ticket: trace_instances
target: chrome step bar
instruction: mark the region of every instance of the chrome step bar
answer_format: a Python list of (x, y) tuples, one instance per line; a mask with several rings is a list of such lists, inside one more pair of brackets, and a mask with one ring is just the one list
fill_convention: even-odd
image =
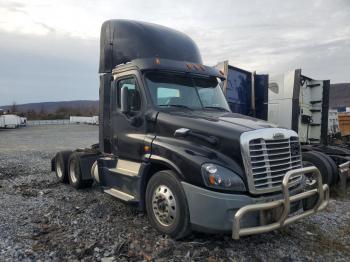
[(132, 201), (135, 199), (134, 196), (133, 196), (121, 191), (114, 188), (109, 188), (111, 189), (105, 189), (104, 192), (117, 198), (127, 202)]

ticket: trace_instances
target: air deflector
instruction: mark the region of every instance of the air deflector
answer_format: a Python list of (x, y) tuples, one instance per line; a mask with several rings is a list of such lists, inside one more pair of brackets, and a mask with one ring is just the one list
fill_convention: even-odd
[(134, 59), (141, 58), (147, 58), (156, 57), (180, 61), (185, 61), (193, 63), (202, 64), (202, 61), (198, 47), (192, 39), (185, 34), (175, 30), (162, 26), (150, 23), (117, 19), (119, 20), (109, 20), (103, 23), (101, 30), (100, 45), (100, 58), (99, 73), (107, 73), (112, 72), (116, 65), (128, 62)]

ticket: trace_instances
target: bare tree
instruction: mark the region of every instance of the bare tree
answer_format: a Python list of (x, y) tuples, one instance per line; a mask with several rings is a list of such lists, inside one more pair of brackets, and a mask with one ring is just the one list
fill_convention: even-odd
[(17, 111), (17, 105), (15, 101), (12, 103), (11, 110), (10, 108), (11, 113), (16, 113)]

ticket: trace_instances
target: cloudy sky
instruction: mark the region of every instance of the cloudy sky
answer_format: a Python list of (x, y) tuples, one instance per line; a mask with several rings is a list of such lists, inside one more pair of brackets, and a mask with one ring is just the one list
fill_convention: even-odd
[(199, 47), (205, 64), (213, 65), (222, 60), (229, 60), (231, 64), (249, 70), (255, 70), (262, 73), (274, 74), (302, 67), (304, 74), (319, 79), (330, 79), (333, 83), (350, 82), (350, 1), (346, 0), (283, 1), (279, 0), (252, 1), (248, 0), (239, 1), (227, 0), (216, 1), (204, 0), (167, 1), (157, 0), (140, 1), (128, 0), (102, 0), (98, 1), (86, 0), (0, 0), (0, 106), (14, 102), (20, 103), (69, 100), (98, 99), (98, 76), (99, 34), (100, 26), (104, 20), (115, 18), (133, 19), (161, 24), (183, 31), (195, 40)]

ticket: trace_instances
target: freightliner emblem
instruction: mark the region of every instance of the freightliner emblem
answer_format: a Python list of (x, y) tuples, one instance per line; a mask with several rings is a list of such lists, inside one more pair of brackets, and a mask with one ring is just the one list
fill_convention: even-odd
[(285, 138), (283, 133), (274, 133), (273, 136), (274, 139), (284, 139)]

